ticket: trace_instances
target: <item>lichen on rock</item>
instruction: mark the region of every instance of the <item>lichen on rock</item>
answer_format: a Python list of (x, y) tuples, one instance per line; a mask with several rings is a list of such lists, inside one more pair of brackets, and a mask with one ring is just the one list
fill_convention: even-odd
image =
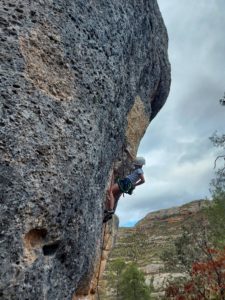
[(26, 67), (25, 73), (28, 79), (32, 81), (35, 86), (47, 94), (59, 100), (67, 100), (71, 99), (74, 92), (73, 86), (75, 82), (73, 74), (70, 69), (70, 64), (66, 61), (61, 42), (61, 37), (52, 27), (45, 24), (45, 26), (41, 26), (34, 28), (26, 35), (20, 37), (19, 39), (20, 49), (26, 63), (25, 67)]
[(139, 96), (136, 96), (135, 101), (127, 117), (127, 126), (126, 131), (127, 145), (127, 149), (133, 157), (135, 157), (137, 152), (140, 141), (144, 135), (146, 129), (149, 124), (149, 117), (145, 111), (145, 107), (144, 104)]

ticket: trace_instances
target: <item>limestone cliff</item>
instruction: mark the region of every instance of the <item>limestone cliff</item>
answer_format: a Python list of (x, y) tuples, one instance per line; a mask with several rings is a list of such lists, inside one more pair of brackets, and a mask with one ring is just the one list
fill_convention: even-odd
[(1, 258), (0, 277), (0, 298), (14, 300), (71, 299), (83, 290), (84, 294), (88, 293), (99, 259), (102, 241), (102, 217), (106, 191), (114, 167), (117, 173), (121, 173), (121, 161), (128, 162), (125, 149), (135, 156), (140, 141), (148, 125), (165, 102), (169, 91), (170, 81), (170, 67), (167, 55), (167, 33), (156, 0), (151, 1), (67, 0), (1, 0), (0, 5), (0, 49), (1, 70), (0, 93), (1, 97), (0, 110), (0, 200), (1, 204), (0, 233), (0, 254)]
[(82, 283), (74, 296), (72, 300), (92, 300), (99, 299), (99, 288), (101, 280), (102, 277), (105, 270), (106, 264), (109, 258), (109, 256), (112, 250), (115, 243), (115, 238), (118, 231), (119, 221), (118, 217), (115, 214), (112, 219), (107, 222), (104, 223), (103, 228), (102, 235), (101, 252), (100, 250), (98, 257), (94, 260), (96, 261), (95, 266), (94, 272), (93, 272), (91, 281), (83, 286), (82, 287)]

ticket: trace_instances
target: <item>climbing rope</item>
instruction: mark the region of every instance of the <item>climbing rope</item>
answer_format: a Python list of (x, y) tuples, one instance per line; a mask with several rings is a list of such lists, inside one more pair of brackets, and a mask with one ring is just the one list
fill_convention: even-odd
[(106, 223), (104, 223), (103, 235), (102, 236), (101, 252), (99, 267), (97, 278), (97, 292), (98, 300), (100, 300), (99, 289), (99, 283), (100, 275), (102, 260), (103, 252), (104, 240), (106, 225)]
[[(125, 149), (124, 145), (123, 143), (122, 150), (122, 175), (124, 180), (125, 174), (125, 169), (124, 156), (125, 151), (124, 147)], [(124, 191), (123, 193), (123, 198), (124, 196)]]
[[(99, 284), (101, 268), (103, 255), (104, 247), (104, 238), (106, 230), (106, 226), (107, 224), (106, 222), (102, 224), (104, 224), (102, 237), (101, 250), (100, 260), (98, 272), (97, 277), (97, 299), (100, 300), (99, 288)], [(123, 143), (122, 150), (122, 173), (123, 179), (125, 176), (125, 167), (124, 154), (126, 151), (124, 144)], [(112, 192), (112, 187), (114, 183), (114, 164), (113, 167), (113, 171), (111, 179), (110, 187), (109, 191)], [(107, 245), (110, 237), (111, 232), (105, 244)], [(131, 155), (127, 149), (129, 155), (131, 156)], [(118, 198), (115, 204), (116, 205), (118, 200)], [(124, 192), (123, 195), (124, 197)]]
[[(104, 245), (104, 238), (106, 230), (106, 224), (107, 222), (102, 223), (104, 224), (102, 238), (101, 249), (101, 253), (99, 267), (97, 278), (97, 292), (98, 300), (100, 300), (99, 289), (99, 285), (100, 275), (102, 260), (104, 248), (103, 249)], [(113, 171), (110, 184), (110, 193), (112, 190), (112, 186), (114, 182), (114, 163), (113, 165)], [(107, 238), (106, 244), (106, 246), (109, 240), (110, 236), (109, 234), (108, 240)]]
[[(97, 279), (97, 292), (98, 300), (100, 300), (99, 290), (99, 286), (100, 274), (102, 262), (104, 247), (103, 248), (104, 244), (104, 238), (106, 230), (106, 224), (105, 222), (103, 231), (102, 240), (101, 253), (99, 267)], [(111, 234), (113, 233), (111, 232), (110, 232), (107, 240), (106, 241), (105, 245), (107, 245)]]
[(124, 158), (125, 148), (123, 143), (122, 150), (122, 171), (123, 179), (125, 176), (125, 167)]

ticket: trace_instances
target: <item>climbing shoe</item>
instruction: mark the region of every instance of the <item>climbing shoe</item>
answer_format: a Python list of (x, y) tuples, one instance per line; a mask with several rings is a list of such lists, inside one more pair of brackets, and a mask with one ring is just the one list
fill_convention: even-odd
[(115, 211), (113, 210), (104, 210), (104, 213), (109, 214), (114, 214)]

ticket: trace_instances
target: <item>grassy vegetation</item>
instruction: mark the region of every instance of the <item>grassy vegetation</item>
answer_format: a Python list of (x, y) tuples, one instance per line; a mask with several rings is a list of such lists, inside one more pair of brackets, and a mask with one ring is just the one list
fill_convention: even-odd
[[(204, 212), (200, 210), (189, 209), (194, 205), (199, 205), (195, 202), (182, 206), (183, 209), (175, 210), (174, 214), (160, 216), (153, 219), (149, 218), (143, 219), (136, 227), (130, 228), (120, 228), (115, 246), (111, 253), (104, 276), (104, 280), (106, 280), (106, 285), (110, 280), (110, 271), (115, 261), (119, 259), (124, 261), (127, 264), (132, 262), (136, 263), (139, 268), (144, 268), (152, 264), (156, 264), (163, 265), (162, 257), (165, 251), (170, 251), (173, 246), (175, 240), (182, 235), (183, 225), (191, 224), (201, 219)], [(174, 268), (160, 270), (163, 272), (179, 271), (175, 264)], [(116, 299), (112, 294), (111, 298), (104, 297), (104, 299)], [(202, 201), (206, 204), (209, 204), (209, 201)]]

